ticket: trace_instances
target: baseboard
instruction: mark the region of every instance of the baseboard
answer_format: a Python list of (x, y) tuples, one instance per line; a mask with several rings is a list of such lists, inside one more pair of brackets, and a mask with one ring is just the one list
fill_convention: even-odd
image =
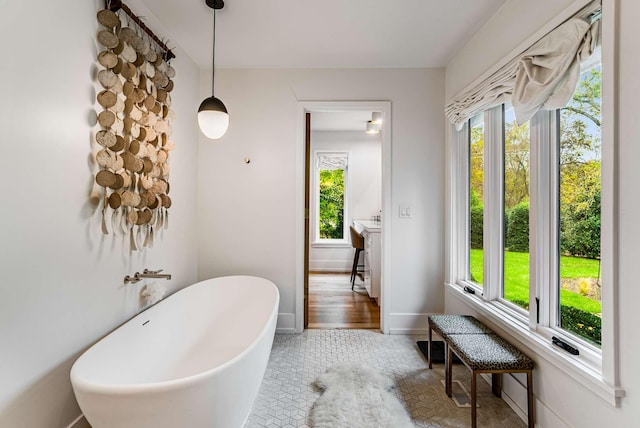
[[(527, 412), (527, 390), (523, 383), (517, 379), (518, 374), (503, 374), (502, 394), (502, 398), (505, 402), (518, 416), (524, 423), (528, 423)], [(540, 427), (570, 428), (570, 425), (565, 422), (541, 401), (535, 398), (534, 408), (535, 414), (535, 426)], [(480, 376), (489, 384), (491, 384), (491, 377), (488, 373)], [(522, 382), (527, 383), (523, 375)]]
[(405, 335), (411, 335), (428, 334), (428, 321), (427, 317), (431, 314), (419, 313), (392, 313), (388, 315), (386, 322), (386, 329), (390, 334)]
[(295, 325), (295, 314), (291, 313), (279, 313), (277, 323), (276, 330), (276, 334), (296, 334)]
[(345, 257), (341, 257), (338, 259), (309, 259), (309, 271), (320, 272), (351, 272), (352, 265), (353, 261), (353, 252), (349, 252), (349, 256)]
[(342, 271), (338, 270), (332, 270), (328, 268), (324, 269), (310, 270), (309, 273), (310, 275), (319, 274), (325, 274), (332, 275), (330, 274), (339, 275), (351, 274), (351, 269)]
[(310, 265), (310, 273), (338, 273), (342, 274), (345, 273), (349, 274), (351, 271), (351, 266), (337, 265), (324, 266)]

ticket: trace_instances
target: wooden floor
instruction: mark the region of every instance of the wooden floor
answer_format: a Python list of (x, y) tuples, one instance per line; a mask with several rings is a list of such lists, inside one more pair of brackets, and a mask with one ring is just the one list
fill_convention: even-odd
[(380, 329), (380, 309), (374, 300), (370, 299), (364, 287), (360, 278), (356, 279), (355, 291), (351, 291), (350, 274), (326, 274), (309, 274), (309, 329)]

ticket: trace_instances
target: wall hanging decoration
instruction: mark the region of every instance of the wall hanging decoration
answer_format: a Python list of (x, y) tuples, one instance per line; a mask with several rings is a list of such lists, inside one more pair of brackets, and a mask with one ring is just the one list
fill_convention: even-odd
[[(128, 234), (133, 251), (153, 246), (155, 232), (168, 228), (169, 212), (172, 202), (169, 196), (170, 153), (174, 148), (171, 123), (175, 116), (171, 108), (171, 93), (174, 87), (173, 79), (176, 73), (169, 61), (176, 56), (122, 1), (106, 0), (104, 9), (97, 12), (97, 19), (101, 26), (97, 33), (99, 70), (97, 77), (102, 89), (97, 95), (97, 102), (102, 109), (97, 116), (100, 129), (95, 136), (95, 142), (101, 146), (96, 156), (96, 162), (100, 169), (95, 176), (95, 181), (103, 190), (102, 233)], [(107, 210), (111, 210), (111, 228), (106, 225)]]

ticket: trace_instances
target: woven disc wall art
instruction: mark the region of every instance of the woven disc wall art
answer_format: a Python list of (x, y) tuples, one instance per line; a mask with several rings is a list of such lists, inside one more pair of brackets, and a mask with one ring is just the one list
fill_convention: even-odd
[[(174, 148), (171, 123), (175, 116), (171, 106), (171, 93), (174, 87), (175, 69), (168, 63), (171, 57), (156, 43), (157, 37), (150, 38), (140, 27), (127, 22), (125, 26), (119, 15), (111, 10), (105, 9), (96, 13), (100, 27), (97, 33), (99, 71), (96, 76), (101, 88), (96, 98), (99, 109), (97, 117), (100, 128), (95, 135), (95, 142), (101, 147), (96, 156), (96, 163), (100, 169), (95, 175), (95, 181), (103, 190), (102, 233), (129, 234), (132, 251), (153, 246), (154, 232), (168, 227), (168, 211), (171, 205), (169, 178), (170, 174), (170, 153)], [(111, 209), (111, 227), (107, 227), (106, 214)]]

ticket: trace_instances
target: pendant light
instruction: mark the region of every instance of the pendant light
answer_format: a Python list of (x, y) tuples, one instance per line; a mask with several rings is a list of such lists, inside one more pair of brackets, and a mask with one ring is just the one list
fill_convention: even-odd
[(215, 20), (216, 10), (222, 9), (225, 6), (223, 0), (205, 0), (206, 5), (213, 9), (213, 49), (212, 72), (212, 96), (205, 99), (200, 105), (198, 111), (198, 119), (199, 127), (206, 137), (213, 139), (221, 138), (226, 133), (229, 122), (229, 116), (226, 108), (223, 102), (214, 96), (215, 76)]

